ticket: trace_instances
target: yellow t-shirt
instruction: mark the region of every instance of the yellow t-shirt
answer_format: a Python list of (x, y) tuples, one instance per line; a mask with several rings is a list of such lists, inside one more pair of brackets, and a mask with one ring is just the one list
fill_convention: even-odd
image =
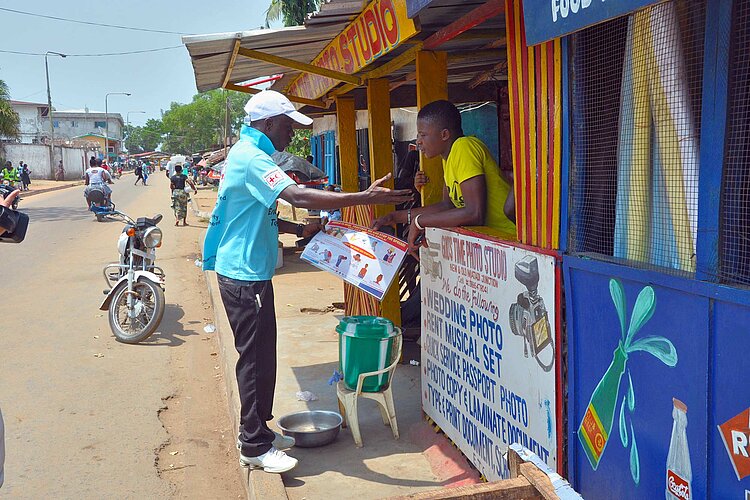
[(487, 147), (482, 141), (475, 137), (464, 136), (459, 138), (453, 143), (448, 158), (443, 160), (444, 180), (449, 192), (451, 200), (456, 208), (461, 208), (465, 205), (460, 185), (463, 182), (479, 175), (485, 175), (487, 194), (487, 201), (485, 225), (502, 232), (516, 235), (516, 226), (504, 213), (504, 204), (511, 187), (507, 181), (501, 177), (499, 168)]

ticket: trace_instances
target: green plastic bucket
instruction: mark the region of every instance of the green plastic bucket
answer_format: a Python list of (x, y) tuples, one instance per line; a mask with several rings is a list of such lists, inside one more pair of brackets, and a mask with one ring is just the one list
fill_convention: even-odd
[[(359, 374), (380, 370), (387, 367), (390, 363), (394, 343), (393, 341), (400, 331), (390, 320), (381, 317), (371, 316), (348, 316), (341, 319), (336, 331), (339, 335), (339, 363), (346, 387), (351, 390), (356, 390)], [(384, 373), (376, 376), (367, 377), (363, 384), (363, 392), (379, 392), (388, 386), (388, 374)]]

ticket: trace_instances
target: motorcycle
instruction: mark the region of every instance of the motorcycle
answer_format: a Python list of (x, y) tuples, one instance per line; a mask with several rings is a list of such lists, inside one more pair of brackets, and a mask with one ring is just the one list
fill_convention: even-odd
[(115, 205), (105, 191), (102, 185), (95, 184), (88, 187), (86, 198), (90, 211), (94, 213), (97, 221), (102, 222), (110, 215), (116, 212)]
[[(0, 197), (5, 198), (8, 196), (17, 189), (19, 189), (14, 186), (9, 184), (0, 184)], [(18, 195), (14, 200), (11, 207), (12, 210), (17, 210), (18, 204), (21, 198)]]
[(103, 291), (106, 296), (99, 310), (108, 311), (109, 325), (117, 340), (124, 343), (135, 344), (147, 339), (159, 326), (165, 310), (165, 299), (164, 295), (165, 273), (161, 268), (155, 265), (156, 249), (160, 247), (162, 242), (162, 232), (157, 226), (162, 219), (162, 214), (156, 214), (151, 218), (141, 217), (134, 221), (125, 214), (114, 210), (109, 217), (121, 219), (126, 224), (118, 240), (119, 262), (107, 264), (103, 270), (105, 281), (113, 287)]

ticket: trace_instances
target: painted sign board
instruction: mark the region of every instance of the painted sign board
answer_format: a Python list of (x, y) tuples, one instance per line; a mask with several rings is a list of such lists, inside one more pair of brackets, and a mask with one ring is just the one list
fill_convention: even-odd
[[(418, 32), (414, 23), (408, 16), (404, 2), (395, 0), (373, 0), (364, 9), (357, 18), (344, 28), (321, 52), (310, 64), (348, 74), (354, 74), (396, 48), (406, 40), (414, 36)], [(337, 80), (309, 73), (303, 73), (290, 84), (286, 91), (291, 95), (312, 99), (317, 99), (341, 82)]]
[(602, 22), (622, 16), (656, 3), (663, 0), (523, 0), (524, 21), (527, 46), (531, 46), (564, 36)]
[(747, 371), (747, 354), (750, 350), (750, 304), (750, 293), (745, 292), (745, 306), (718, 299), (720, 286), (696, 281), (612, 264), (565, 256), (564, 260), (568, 354), (568, 479), (584, 498), (676, 498), (685, 500), (703, 498), (743, 498), (750, 483), (750, 423), (750, 388), (741, 374)]
[(407, 12), (408, 17), (412, 19), (419, 14), (420, 11), (434, 1), (432, 0), (406, 0)]
[(428, 248), (420, 248), (422, 315), (422, 404), (424, 410), (471, 461), (490, 481), (508, 477), (508, 468), (503, 456), (510, 444), (519, 443), (529, 449), (554, 470), (557, 470), (557, 438), (555, 390), (555, 257), (444, 229), (427, 228)]

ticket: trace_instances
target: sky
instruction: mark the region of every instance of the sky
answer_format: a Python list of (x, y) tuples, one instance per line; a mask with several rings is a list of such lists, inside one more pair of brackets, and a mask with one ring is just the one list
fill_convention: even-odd
[[(167, 110), (172, 102), (188, 103), (197, 91), (190, 57), (182, 44), (180, 35), (153, 33), (79, 24), (14, 13), (0, 10), (0, 79), (7, 82), (12, 100), (47, 103), (44, 57), (3, 53), (9, 51), (40, 53), (52, 51), (70, 54), (99, 54), (181, 46), (175, 49), (141, 54), (101, 57), (68, 57), (48, 56), (50, 83), (53, 107), (57, 110), (80, 109), (88, 107), (90, 111), (105, 111), (105, 94), (113, 92), (130, 92), (131, 96), (109, 95), (107, 111), (119, 113), (133, 125), (143, 126), (148, 118), (161, 118), (161, 110)], [(1, 0), (0, 8), (96, 23), (195, 34), (234, 32), (256, 29), (263, 25), (270, 0), (226, 0), (216, 3), (203, 0), (130, 0), (126, 2), (107, 2), (88, 0), (34, 0)]]

